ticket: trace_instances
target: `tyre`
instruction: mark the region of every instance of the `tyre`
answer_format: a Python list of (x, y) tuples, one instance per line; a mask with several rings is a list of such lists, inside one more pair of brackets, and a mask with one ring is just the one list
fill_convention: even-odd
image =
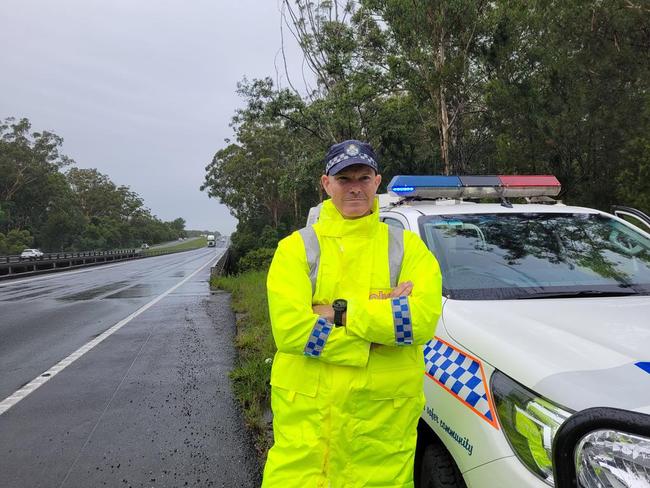
[(419, 446), (418, 461), (416, 464), (415, 483), (415, 488), (466, 488), (466, 485), (453, 459), (442, 443), (437, 442)]

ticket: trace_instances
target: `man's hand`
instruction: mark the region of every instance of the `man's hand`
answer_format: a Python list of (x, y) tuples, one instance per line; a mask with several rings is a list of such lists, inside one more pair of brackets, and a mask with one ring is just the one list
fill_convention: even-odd
[[(313, 312), (324, 318), (330, 323), (334, 323), (334, 311), (331, 304), (322, 304), (318, 305), (312, 305)], [(414, 284), (410, 281), (406, 281), (401, 283), (391, 291), (389, 298), (396, 298), (402, 296), (409, 296), (413, 289)], [(346, 312), (343, 315), (343, 324), (346, 324)]]
[(391, 291), (390, 298), (396, 298), (402, 296), (409, 296), (413, 289), (413, 284), (410, 280), (405, 282), (399, 283), (397, 287), (396, 287)]
[(312, 308), (314, 313), (315, 313), (326, 319), (328, 322), (333, 323), (334, 319), (334, 311), (332, 305), (313, 305)]

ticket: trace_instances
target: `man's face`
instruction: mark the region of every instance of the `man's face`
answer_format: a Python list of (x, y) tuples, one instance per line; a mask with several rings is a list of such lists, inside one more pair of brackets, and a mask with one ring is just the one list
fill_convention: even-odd
[(376, 174), (372, 168), (364, 165), (353, 165), (332, 176), (322, 175), (321, 180), (322, 184), (326, 192), (331, 198), (333, 203), (344, 218), (351, 219), (362, 217), (369, 214), (372, 208), (376, 192), (381, 180), (381, 175)]

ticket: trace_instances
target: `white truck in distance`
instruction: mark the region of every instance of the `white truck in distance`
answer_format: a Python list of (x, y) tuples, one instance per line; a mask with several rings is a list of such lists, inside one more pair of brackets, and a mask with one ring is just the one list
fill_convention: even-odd
[(215, 235), (210, 234), (210, 235), (207, 236), (207, 246), (210, 247), (216, 247), (216, 242)]

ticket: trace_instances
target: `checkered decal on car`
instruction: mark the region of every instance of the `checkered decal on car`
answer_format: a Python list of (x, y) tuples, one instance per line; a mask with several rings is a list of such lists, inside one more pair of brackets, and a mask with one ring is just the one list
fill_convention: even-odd
[(402, 297), (394, 298), (391, 300), (395, 331), (395, 339), (397, 345), (411, 345), (413, 342), (413, 335), (410, 311), (407, 297), (403, 296)]
[(483, 418), (498, 429), (494, 409), (489, 393), (483, 370), (479, 360), (435, 337), (424, 346), (425, 371), (427, 375)]
[(308, 340), (304, 350), (304, 355), (312, 357), (319, 357), (321, 354), (332, 328), (332, 324), (329, 324), (324, 318), (320, 317), (317, 321)]

